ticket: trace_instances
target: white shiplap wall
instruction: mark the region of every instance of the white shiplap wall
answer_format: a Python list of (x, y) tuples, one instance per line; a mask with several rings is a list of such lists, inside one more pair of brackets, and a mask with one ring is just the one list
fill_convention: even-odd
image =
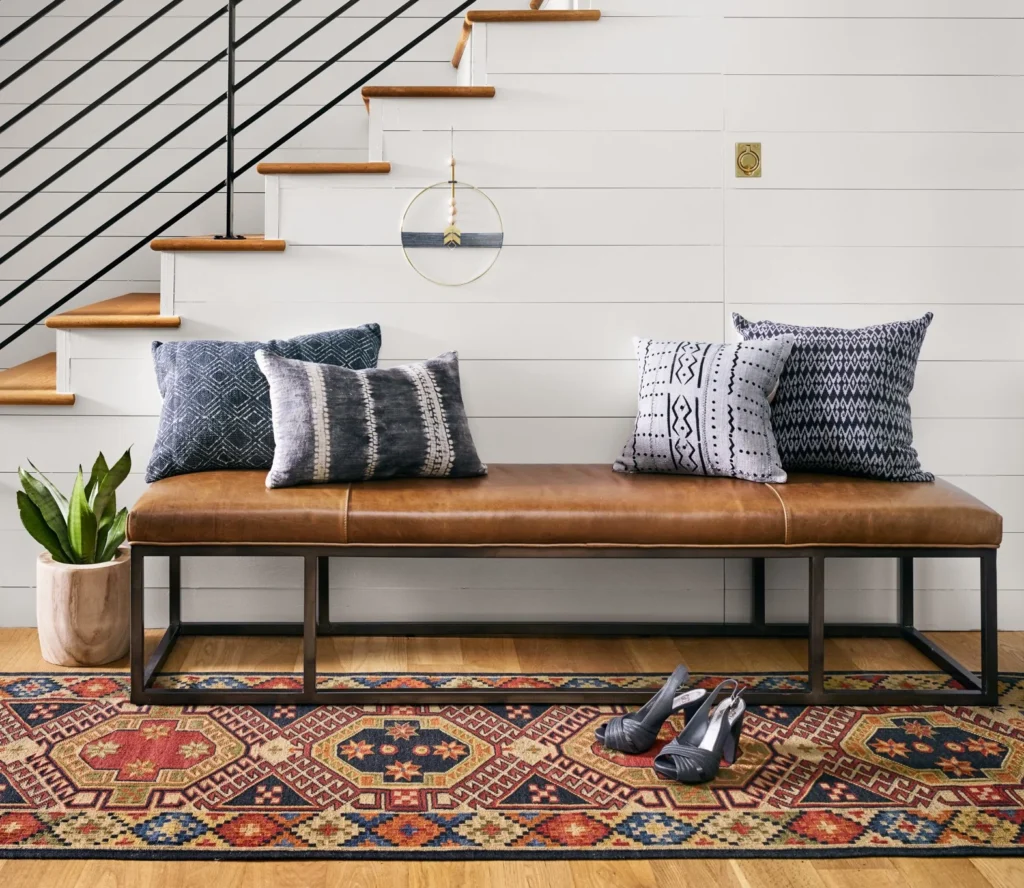
[[(607, 0), (601, 24), (537, 29), (527, 42), (513, 26), (489, 26), (487, 68), (499, 96), (490, 102), (390, 102), (383, 126), (383, 155), (396, 166), (391, 177), (325, 188), (308, 180), (282, 178), (278, 218), (290, 249), (278, 257), (193, 256), (177, 270), (175, 286), (183, 336), (267, 337), (377, 318), (385, 328), (385, 361), (419, 358), (456, 346), (464, 361), (466, 399), (480, 449), (487, 461), (611, 461), (627, 434), (636, 398), (629, 338), (634, 334), (702, 338), (729, 337), (728, 312), (806, 323), (864, 324), (934, 312), (914, 396), (916, 437), (924, 464), (980, 496), (1005, 514), (1007, 537), (1000, 561), (1002, 625), (1024, 628), (1024, 363), (1019, 349), (1024, 275), (1024, 18), (1011, 0)], [(429, 562), (418, 564), (337, 563), (334, 581), (338, 615), (615, 617), (627, 614), (696, 619), (743, 618), (748, 611), (745, 562), (650, 563), (638, 578), (629, 564)], [(55, 472), (71, 471), (80, 454), (134, 444), (141, 458), (152, 440), (158, 403), (148, 362), (148, 336), (98, 331), (75, 338), (72, 373), (79, 404), (71, 411), (16, 410), (0, 418), (0, 504), (11, 502), (15, 467), (27, 451)], [(436, 178), (449, 124), (457, 127), (461, 177), (491, 190), (505, 218), (508, 245), (493, 272), (471, 287), (440, 292), (411, 275), (394, 248), (395, 220), (415, 188)], [(230, 565), (186, 564), (188, 606), (214, 618), (236, 614), (242, 600), (256, 616), (295, 615), (297, 566), (246, 558)], [(894, 569), (886, 562), (834, 562), (828, 569), (830, 619), (886, 619), (894, 616)], [(976, 625), (976, 569), (970, 563), (924, 562), (919, 569), (919, 622), (952, 628)], [(0, 505), (1, 623), (31, 623), (32, 544), (19, 529), (13, 509)], [(279, 157), (365, 159), (366, 115), (355, 102)], [(386, 82), (454, 83), (450, 32), (389, 75)], [(803, 613), (803, 565), (778, 564), (769, 567), (770, 615), (790, 619)], [(732, 143), (749, 139), (764, 142), (765, 175), (758, 181), (732, 177)], [(45, 246), (51, 252), (131, 196), (109, 193), (92, 213), (69, 218)], [(89, 172), (100, 177), (160, 132), (141, 128), (122, 148), (100, 152)], [(261, 182), (248, 178), (237, 209), (244, 228), (263, 229)], [(216, 136), (220, 120), (213, 116), (206, 132), (159, 155), (154, 175)], [(12, 240), (72, 198), (57, 193), (0, 236)], [(128, 279), (154, 279), (154, 257), (143, 253), (102, 294), (122, 292)], [(221, 208), (215, 203), (181, 230), (216, 229)], [(50, 149), (40, 171), (87, 143), (72, 141)], [(215, 164), (178, 187), (199, 191), (220, 173)], [(314, 16), (330, 8), (324, 0), (306, 0), (295, 11)], [(270, 125), (242, 147), (241, 157), (275, 135)], [(87, 272), (91, 258), (68, 263), (67, 280)], [(181, 12), (201, 17), (212, 5), (188, 0)], [(364, 0), (359, 15), (384, 15), (385, 4)], [(66, 13), (88, 14), (89, 0), (68, 1)], [(123, 14), (144, 15), (146, 3), (125, 0)], [(243, 15), (267, 9), (265, 0), (245, 0)], [(188, 101), (201, 102), (221, 82), (217, 77)], [(117, 238), (145, 231), (127, 218)], [(167, 194), (156, 220), (185, 195)], [(314, 105), (330, 93), (322, 86), (303, 101)], [(128, 63), (104, 63), (108, 79)], [(446, 5), (424, 0), (422, 16)], [(131, 109), (111, 106), (111, 122)], [(65, 284), (53, 281), (39, 303)], [(296, 60), (292, 77), (311, 66)], [(16, 281), (21, 266), (0, 276)]]

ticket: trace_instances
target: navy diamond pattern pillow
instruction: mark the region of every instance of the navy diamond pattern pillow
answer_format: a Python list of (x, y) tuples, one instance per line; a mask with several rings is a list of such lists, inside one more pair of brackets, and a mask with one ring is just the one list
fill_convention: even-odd
[(769, 339), (785, 335), (795, 335), (795, 344), (782, 374), (772, 409), (772, 423), (783, 467), (788, 470), (858, 475), (893, 481), (933, 481), (935, 476), (922, 470), (913, 442), (910, 394), (914, 384), (917, 360), (933, 314), (914, 320), (853, 329), (799, 326), (765, 321), (751, 322), (734, 312), (733, 325), (744, 340)]
[(153, 343), (152, 350), (163, 405), (155, 443), (146, 474), (147, 482), (185, 473), (230, 469), (270, 469), (275, 451), (269, 387), (255, 360), (255, 352), (260, 349), (297, 360), (361, 369), (375, 368), (382, 340), (378, 324), (368, 324), (354, 328), (316, 333), (285, 340), (273, 340), (264, 343), (200, 340)]

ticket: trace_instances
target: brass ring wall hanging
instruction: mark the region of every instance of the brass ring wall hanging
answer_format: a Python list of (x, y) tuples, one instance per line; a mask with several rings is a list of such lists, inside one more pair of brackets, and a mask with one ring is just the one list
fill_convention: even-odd
[(497, 260), (503, 245), (503, 226), (501, 216), (494, 201), (482, 190), (468, 183), (459, 182), (456, 175), (456, 159), (453, 150), (448, 162), (451, 178), (428, 186), (415, 195), (404, 212), (401, 224), (401, 241), (404, 254), (411, 267), (425, 279), (442, 286), (460, 286), (473, 282), (487, 273)]

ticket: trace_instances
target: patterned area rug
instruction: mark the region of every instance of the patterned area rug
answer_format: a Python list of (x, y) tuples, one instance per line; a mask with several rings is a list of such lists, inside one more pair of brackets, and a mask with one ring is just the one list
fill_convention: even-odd
[[(663, 780), (649, 767), (652, 755), (630, 756), (606, 750), (594, 740), (594, 728), (622, 708), (589, 706), (313, 707), (136, 707), (128, 702), (126, 674), (0, 674), (0, 857), (309, 858), (448, 859), (749, 856), (971, 855), (1024, 853), (1024, 675), (1003, 675), (1001, 707), (752, 707), (746, 721), (742, 757), (709, 785), (690, 787)], [(481, 684), (654, 684), (661, 676), (379, 676), (360, 677), (358, 684), (460, 686)], [(888, 674), (831, 674), (830, 685), (851, 687), (931, 687), (947, 683), (938, 673)], [(223, 687), (290, 686), (295, 676), (188, 674), (165, 678), (166, 684)], [(761, 674), (745, 677), (751, 685), (802, 686), (800, 676)], [(344, 687), (352, 676), (322, 676), (324, 683)], [(695, 682), (713, 686), (719, 676), (697, 676)], [(658, 747), (674, 733), (667, 726)]]

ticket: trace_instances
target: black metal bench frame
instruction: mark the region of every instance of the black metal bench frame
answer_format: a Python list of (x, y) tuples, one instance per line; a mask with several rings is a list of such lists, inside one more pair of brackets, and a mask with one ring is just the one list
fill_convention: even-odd
[[(685, 637), (690, 636), (807, 637), (809, 690), (750, 690), (748, 700), (753, 704), (796, 705), (992, 705), (998, 702), (996, 549), (989, 548), (676, 548), (520, 547), (383, 547), (171, 545), (133, 544), (131, 548), (131, 702), (146, 705), (411, 704), (561, 703), (636, 704), (650, 697), (650, 689), (318, 689), (316, 655), (317, 637), (343, 635), (378, 636), (524, 636)], [(752, 621), (744, 623), (560, 622), (371, 622), (337, 623), (330, 620), (328, 574), (330, 557), (357, 557), (752, 558)], [(181, 621), (181, 558), (221, 556), (299, 557), (304, 561), (304, 622), (259, 622), (218, 623)], [(192, 636), (243, 636), (301, 636), (303, 640), (303, 690), (297, 691), (174, 689), (153, 685), (177, 638)], [(976, 558), (980, 565), (981, 635), (981, 672), (978, 676), (920, 633), (914, 621), (914, 558)], [(870, 637), (904, 639), (956, 681), (961, 688), (929, 689), (838, 690), (825, 687), (825, 641), (826, 637)], [(894, 558), (898, 560), (898, 619), (896, 623), (828, 624), (824, 618), (824, 583), (826, 558)], [(769, 558), (803, 558), (809, 563), (809, 623), (768, 623), (765, 618), (765, 560)], [(169, 627), (147, 663), (145, 655), (144, 624), (145, 558), (169, 557)]]

